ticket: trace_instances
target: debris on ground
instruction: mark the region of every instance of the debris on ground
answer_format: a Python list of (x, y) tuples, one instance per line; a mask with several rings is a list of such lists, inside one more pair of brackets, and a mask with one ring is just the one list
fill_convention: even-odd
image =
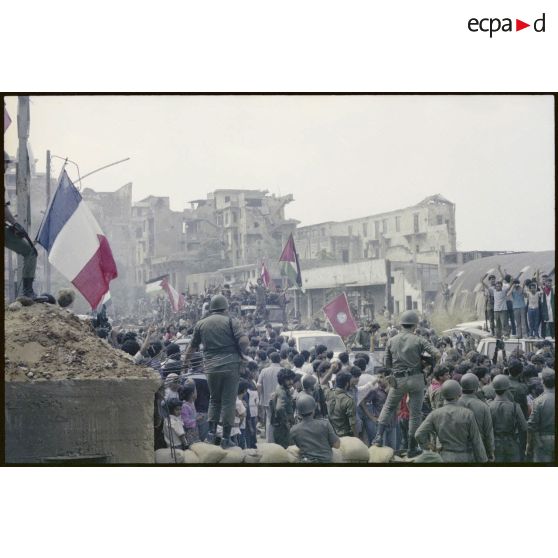
[(135, 378), (150, 378), (155, 374), (152, 369), (135, 365), (129, 355), (112, 347), (96, 335), (89, 324), (82, 321), (70, 311), (51, 304), (34, 304), (30, 306), (12, 307), (5, 312), (5, 381), (28, 381), (74, 379)]

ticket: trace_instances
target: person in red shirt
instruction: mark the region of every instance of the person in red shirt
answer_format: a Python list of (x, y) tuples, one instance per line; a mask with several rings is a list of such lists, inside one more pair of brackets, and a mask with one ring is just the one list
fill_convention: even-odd
[(398, 423), (401, 435), (399, 447), (404, 449), (408, 447), (408, 442), (409, 422), (410, 414), (408, 406), (407, 401), (408, 396), (402, 398), (397, 414)]

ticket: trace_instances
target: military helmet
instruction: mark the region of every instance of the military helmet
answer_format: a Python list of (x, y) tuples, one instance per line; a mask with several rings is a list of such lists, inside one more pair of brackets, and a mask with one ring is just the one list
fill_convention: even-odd
[(495, 390), (502, 391), (509, 389), (511, 386), (508, 376), (507, 376), (503, 374), (499, 374), (492, 380), (492, 385)]
[(409, 310), (404, 312), (401, 316), (400, 323), (402, 325), (418, 325), (419, 321), (419, 318), (418, 313), (412, 310)]
[(449, 400), (457, 399), (461, 395), (462, 391), (461, 387), (457, 381), (453, 380), (448, 380), (444, 382), (441, 388), (441, 392), (444, 399)]
[(463, 390), (472, 391), (476, 391), (479, 386), (479, 379), (475, 374), (468, 372), (461, 377), (460, 383)]
[(228, 301), (223, 295), (219, 294), (212, 297), (210, 303), (209, 308), (210, 312), (217, 311), (228, 310)]
[(316, 406), (316, 402), (313, 397), (305, 393), (301, 393), (298, 397), (296, 401), (296, 408), (299, 414), (303, 416), (311, 414), (314, 410)]

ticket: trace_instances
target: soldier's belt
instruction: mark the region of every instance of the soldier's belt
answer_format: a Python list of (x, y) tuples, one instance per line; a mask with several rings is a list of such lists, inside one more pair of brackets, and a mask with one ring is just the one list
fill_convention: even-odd
[(397, 378), (415, 375), (423, 373), (421, 371), (413, 370), (405, 370), (401, 371), (395, 371), (393, 372), (393, 376)]

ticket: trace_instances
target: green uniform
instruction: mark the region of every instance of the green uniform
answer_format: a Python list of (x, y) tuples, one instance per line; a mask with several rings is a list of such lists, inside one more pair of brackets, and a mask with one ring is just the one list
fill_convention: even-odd
[(193, 348), (197, 349), (203, 344), (204, 369), (206, 373), (210, 397), (208, 412), (208, 421), (217, 423), (222, 416), (223, 427), (232, 427), (234, 423), (237, 393), (240, 376), (239, 370), (241, 358), (237, 348), (237, 342), (243, 334), (238, 320), (232, 319), (226, 314), (216, 312), (204, 318), (197, 323), (194, 329), (192, 341)]
[(285, 448), (288, 448), (289, 432), (294, 423), (294, 402), (289, 390), (286, 390), (283, 386), (278, 385), (272, 397), (273, 405), (275, 409), (271, 420), (272, 421), (274, 442)]
[(446, 404), (430, 413), (416, 431), (415, 437), (420, 445), (426, 445), (432, 436), (436, 435), (441, 446), (440, 454), (444, 462), (487, 462), (487, 456), (473, 412), (454, 401), (446, 401)]
[(291, 428), (289, 436), (289, 444), (297, 446), (300, 450), (300, 460), (314, 463), (330, 463), (332, 460), (332, 447), (339, 439), (332, 426), (328, 420), (320, 419), (315, 419), (310, 416), (306, 416), (298, 423)]
[(357, 332), (355, 337), (354, 344), (359, 347), (365, 350), (369, 351), (371, 346), (371, 334), (365, 328), (360, 328)]
[(500, 463), (505, 462), (517, 462), (521, 461), (519, 440), (519, 432), (527, 432), (527, 423), (519, 405), (511, 401), (504, 395), (497, 395), (495, 399), (488, 403), (492, 418), (494, 431), (495, 449), (495, 461)]
[(493, 384), (487, 384), (482, 387), (482, 391), (487, 402), (492, 400), (496, 398), (496, 393), (492, 385)]
[[(482, 391), (484, 395), (485, 400), (488, 402), (496, 398), (496, 392), (491, 384), (488, 384), (482, 387)], [(510, 401), (514, 401), (514, 396), (508, 389), (505, 393), (505, 398)]]
[(424, 396), (425, 382), (421, 364), (421, 356), (425, 351), (435, 358), (441, 354), (433, 345), (424, 338), (416, 335), (409, 331), (404, 331), (390, 339), (387, 343), (385, 361), (386, 367), (391, 368), (397, 385), (391, 387), (377, 422), (387, 427), (392, 419), (393, 415), (399, 407), (400, 401), (405, 395), (409, 393), (409, 410), (410, 414), (409, 425), (409, 436), (413, 437), (421, 421), (421, 410)]
[(555, 388), (545, 388), (544, 392), (534, 400), (532, 411), (527, 423), (529, 432), (532, 432), (534, 448), (534, 462), (554, 462), (555, 458)]
[(5, 236), (4, 241), (5, 247), (23, 257), (22, 278), (29, 279), (33, 279), (35, 275), (37, 256), (34, 250), (27, 240), (16, 235), (11, 228), (5, 227)]
[(354, 430), (356, 422), (356, 406), (354, 398), (346, 391), (340, 388), (328, 389), (330, 388), (324, 388), (329, 419), (337, 435), (341, 437), (348, 436), (354, 436)]
[(457, 402), (459, 405), (471, 410), (475, 416), (476, 421), (485, 449), (487, 456), (494, 456), (494, 436), (492, 420), (490, 410), (487, 404), (479, 399), (476, 394), (463, 394)]

